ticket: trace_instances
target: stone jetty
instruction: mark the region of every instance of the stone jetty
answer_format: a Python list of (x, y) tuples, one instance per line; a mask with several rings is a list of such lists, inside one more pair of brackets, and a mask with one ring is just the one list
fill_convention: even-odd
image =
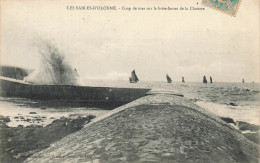
[(240, 132), (217, 116), (199, 107), (184, 97), (167, 94), (152, 94), (141, 98), (113, 110), (102, 117), (98, 117), (88, 124), (82, 129), (54, 143), (48, 148), (36, 153), (24, 162), (33, 162), (42, 163), (54, 161), (57, 162), (144, 162), (258, 162), (258, 153), (259, 146), (246, 138)]

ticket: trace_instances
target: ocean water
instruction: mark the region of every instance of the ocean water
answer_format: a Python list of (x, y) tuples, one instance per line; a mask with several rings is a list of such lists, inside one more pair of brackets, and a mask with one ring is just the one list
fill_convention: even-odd
[(219, 82), (204, 84), (201, 82), (188, 82), (184, 83), (178, 82), (169, 83), (160, 81), (155, 82), (147, 81), (141, 81), (137, 83), (130, 83), (127, 81), (115, 81), (111, 82), (99, 81), (82, 81), (83, 85), (98, 86), (118, 87), (141, 88), (150, 88), (153, 90), (164, 90), (176, 92), (184, 95), (184, 97), (189, 99), (195, 103), (199, 106), (208, 110), (220, 116), (225, 117), (229, 117), (234, 119), (234, 121), (243, 121), (248, 122), (254, 124), (260, 125), (260, 83), (231, 83)]
[[(171, 83), (161, 82), (142, 81), (137, 83), (130, 83), (127, 81), (98, 81), (82, 80), (80, 85), (93, 86), (120, 87), (135, 88), (150, 88), (153, 90), (165, 90), (183, 94), (185, 98), (188, 98), (199, 106), (208, 110), (220, 116), (233, 118), (236, 121), (243, 121), (255, 124), (260, 125), (259, 117), (260, 113), (260, 83), (218, 83), (206, 84), (195, 82), (186, 82), (188, 83), (175, 82)], [(98, 108), (79, 106), (58, 106), (51, 102), (45, 103), (22, 98), (12, 98), (0, 97), (0, 107), (1, 105), (0, 115), (9, 116), (11, 120), (8, 124), (9, 126), (28, 125), (48, 125), (54, 120), (62, 117), (73, 118), (80, 116), (85, 117), (83, 116), (91, 115), (100, 116), (110, 111)]]

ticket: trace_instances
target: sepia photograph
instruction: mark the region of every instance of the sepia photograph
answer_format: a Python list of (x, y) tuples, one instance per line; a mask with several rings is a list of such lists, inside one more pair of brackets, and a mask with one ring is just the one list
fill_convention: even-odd
[(256, 163), (260, 162), (259, 156), (260, 108), (260, 41), (259, 0), (176, 0), (172, 1), (142, 0), (20, 0), (0, 0), (0, 163), (7, 163), (82, 163), (155, 162), (184, 163), (188, 162), (209, 163)]

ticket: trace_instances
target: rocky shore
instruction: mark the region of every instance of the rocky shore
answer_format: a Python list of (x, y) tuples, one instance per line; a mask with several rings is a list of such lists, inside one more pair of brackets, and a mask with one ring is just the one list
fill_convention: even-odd
[(231, 118), (221, 117), (221, 119), (228, 123), (230, 123), (234, 125), (234, 127), (235, 127), (242, 132), (243, 135), (250, 140), (258, 144), (259, 144), (259, 136), (260, 126), (256, 125), (241, 121), (239, 121), (233, 122), (235, 121)]
[(199, 107), (187, 99), (182, 97), (167, 95), (161, 95), (157, 94), (144, 97), (111, 111), (109, 116), (100, 117), (89, 123), (84, 128), (57, 141), (49, 147), (34, 154), (24, 162), (49, 162), (55, 159), (55, 162), (85, 162), (89, 161), (110, 162), (206, 162), (259, 162), (259, 145), (248, 139), (239, 131), (219, 117)]
[[(25, 126), (20, 125), (17, 127), (11, 127), (7, 126), (7, 123), (10, 122), (10, 118), (1, 116), (0, 117), (0, 162), (7, 163), (11, 162), (13, 163), (17, 162), (21, 162), (36, 152), (40, 151), (45, 148), (49, 147), (50, 144), (64, 137), (81, 129), (85, 124), (90, 122), (95, 116), (90, 115), (86, 117), (77, 117), (76, 119), (66, 118), (64, 117), (59, 119), (55, 119), (52, 123), (44, 127), (40, 125), (32, 125), (24, 127)], [(37, 119), (41, 122), (41, 117)], [(22, 117), (17, 117), (20, 119)]]

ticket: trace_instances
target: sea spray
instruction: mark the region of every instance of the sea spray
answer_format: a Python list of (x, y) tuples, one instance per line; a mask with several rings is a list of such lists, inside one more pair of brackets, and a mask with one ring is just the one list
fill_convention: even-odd
[(200, 107), (210, 111), (217, 115), (221, 117), (227, 117), (231, 118), (235, 121), (242, 121), (247, 122), (251, 124), (260, 125), (259, 120), (259, 107), (257, 106), (233, 106), (222, 104), (212, 103), (214, 102), (197, 101), (196, 104), (197, 105)]
[(36, 70), (23, 80), (25, 80), (25, 81), (37, 84), (50, 84), (71, 85), (78, 85), (78, 75), (75, 69), (72, 68), (65, 59), (65, 57), (52, 43), (46, 42), (41, 42), (40, 46), (39, 47), (40, 60), (40, 64), (37, 70)]

